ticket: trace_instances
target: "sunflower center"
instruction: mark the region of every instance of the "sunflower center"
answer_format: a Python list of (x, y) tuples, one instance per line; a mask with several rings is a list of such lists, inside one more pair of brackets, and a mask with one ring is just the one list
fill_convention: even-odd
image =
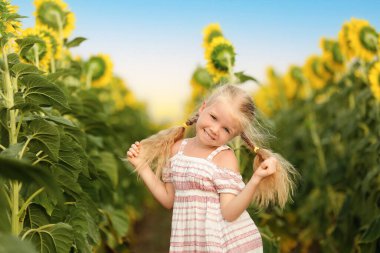
[(334, 61), (340, 64), (344, 63), (343, 62), (343, 56), (342, 54), (338, 43), (334, 43), (334, 44), (331, 49)]
[(302, 70), (299, 68), (293, 68), (291, 72), (291, 75), (293, 78), (298, 84), (302, 84), (303, 82), (303, 77)]
[(232, 47), (231, 47), (227, 45), (221, 45), (214, 49), (212, 58), (216, 69), (227, 72), (234, 64), (235, 59), (234, 58), (234, 53)]
[(312, 62), (311, 67), (313, 72), (318, 78), (322, 78), (321, 68), (322, 66), (321, 67), (321, 62), (318, 60), (316, 59)]
[(63, 10), (56, 4), (52, 2), (47, 2), (43, 4), (42, 4), (38, 10), (38, 15), (37, 15), (41, 22), (51, 27), (55, 30), (59, 30), (59, 23), (57, 19), (59, 19), (62, 24), (65, 24), (65, 14)]
[(92, 57), (88, 62), (87, 69), (88, 73), (90, 70), (92, 74), (92, 80), (96, 80), (100, 78), (104, 75), (106, 67), (105, 63), (102, 58), (96, 57)]
[(378, 39), (378, 35), (377, 35), (375, 30), (371, 27), (367, 26), (367, 27), (362, 28), (360, 32), (360, 40), (363, 46), (368, 50), (374, 53), (376, 52), (376, 46)]

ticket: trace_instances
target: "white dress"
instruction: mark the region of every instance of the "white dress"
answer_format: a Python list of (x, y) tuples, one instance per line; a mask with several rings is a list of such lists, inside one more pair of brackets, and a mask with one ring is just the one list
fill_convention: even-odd
[(173, 210), (170, 245), (170, 253), (201, 252), (226, 253), (246, 253), (250, 252), (263, 253), (262, 240), (260, 234), (254, 222), (245, 210), (241, 216), (234, 221), (228, 222), (222, 217), (219, 196), (220, 193), (231, 193), (237, 195), (245, 186), (240, 174), (226, 168), (221, 168), (212, 162), (213, 157), (221, 151), (230, 148), (225, 145), (219, 147), (210, 154), (207, 159), (188, 156), (183, 154), (183, 150), (188, 140), (184, 139), (177, 154), (170, 158), (169, 166), (164, 169), (162, 178), (164, 182), (169, 182), (173, 183), (175, 190), (175, 196)]

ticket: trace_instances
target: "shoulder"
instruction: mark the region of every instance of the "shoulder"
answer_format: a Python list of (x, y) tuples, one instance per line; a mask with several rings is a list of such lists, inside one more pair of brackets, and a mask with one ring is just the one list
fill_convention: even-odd
[(181, 144), (183, 140), (184, 139), (179, 139), (181, 140), (176, 141), (173, 145), (171, 149), (171, 152), (170, 157), (174, 156), (179, 150)]
[(238, 160), (233, 150), (229, 149), (227, 149), (220, 152), (214, 157), (213, 162), (219, 167), (228, 169), (232, 171), (240, 174)]

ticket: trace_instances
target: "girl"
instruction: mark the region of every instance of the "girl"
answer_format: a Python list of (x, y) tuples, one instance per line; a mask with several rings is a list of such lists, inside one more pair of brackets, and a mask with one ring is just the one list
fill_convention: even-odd
[[(228, 252), (232, 253), (263, 252), (262, 241), (258, 229), (249, 215), (245, 210), (253, 199), (258, 206), (265, 207), (272, 203), (277, 203), (283, 208), (293, 190), (293, 184), (292, 175), (296, 173), (292, 165), (277, 154), (263, 148), (265, 137), (259, 130), (255, 121), (255, 107), (251, 98), (245, 91), (234, 85), (224, 85), (215, 90), (199, 109), (197, 114), (186, 122), (186, 125), (162, 131), (140, 142), (133, 144), (127, 153), (127, 159), (134, 167), (156, 199), (165, 207), (169, 209), (173, 208), (170, 248), (170, 252)], [(234, 153), (226, 144), (238, 136), (242, 139), (249, 148), (257, 154), (253, 163), (254, 173), (246, 185), (242, 180), (238, 166), (238, 161)], [(195, 137), (183, 140), (185, 127), (195, 125)], [(155, 174), (151, 168), (155, 169)]]

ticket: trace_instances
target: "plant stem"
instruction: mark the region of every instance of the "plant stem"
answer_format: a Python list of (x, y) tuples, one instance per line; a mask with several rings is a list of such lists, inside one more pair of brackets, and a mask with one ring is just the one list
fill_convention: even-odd
[(45, 189), (43, 187), (39, 189), (31, 195), (21, 207), (19, 211), (19, 212), (18, 216), (21, 217), (28, 206), (33, 199)]
[(35, 65), (38, 69), (39, 67), (39, 51), (38, 44), (36, 44), (33, 46), (35, 61)]
[(89, 68), (89, 70), (86, 76), (86, 89), (90, 89), (91, 88), (92, 78), (92, 68)]
[[(9, 69), (8, 61), (7, 56), (5, 46), (1, 48), (3, 57), (4, 66), (4, 70), (3, 74), (4, 78), (4, 82), (6, 101), (5, 99), (7, 111), (9, 116), (9, 121), (7, 125), (9, 134), (9, 144), (12, 145), (17, 143), (16, 118), (15, 110), (11, 109), (14, 105), (14, 90), (12, 86)], [(18, 219), (19, 203), (19, 193), (21, 186), (17, 181), (10, 181), (11, 197), (10, 196), (11, 203), (11, 230), (13, 235), (18, 236), (19, 232), (19, 223)]]
[(326, 172), (326, 165), (325, 158), (319, 135), (318, 135), (315, 124), (315, 116), (314, 112), (310, 112), (312, 113), (309, 116), (309, 124), (311, 136), (313, 142), (316, 147), (317, 151), (318, 158), (322, 172)]

